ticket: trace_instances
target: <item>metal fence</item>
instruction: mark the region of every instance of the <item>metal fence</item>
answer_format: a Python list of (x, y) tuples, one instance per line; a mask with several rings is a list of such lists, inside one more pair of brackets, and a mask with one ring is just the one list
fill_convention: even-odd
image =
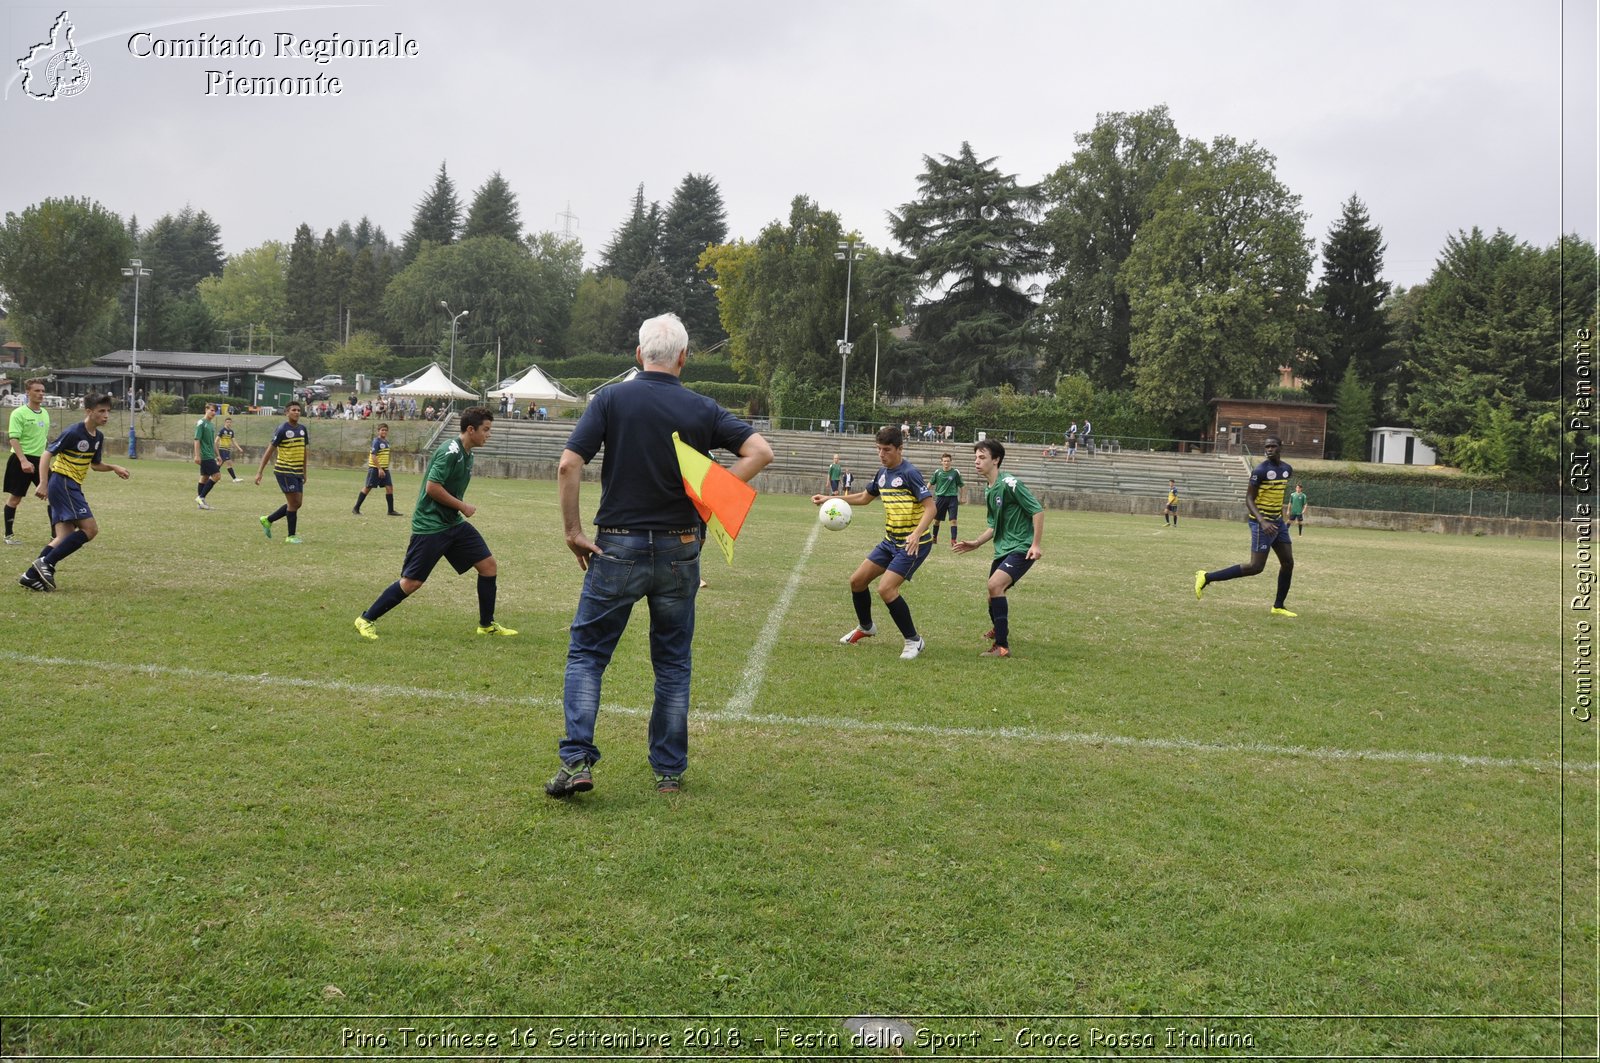
[(1463, 516), (1497, 517), (1552, 521), (1562, 519), (1562, 501), (1559, 495), (1541, 493), (1428, 484), (1383, 484), (1322, 480), (1310, 479), (1307, 492), (1311, 506)]

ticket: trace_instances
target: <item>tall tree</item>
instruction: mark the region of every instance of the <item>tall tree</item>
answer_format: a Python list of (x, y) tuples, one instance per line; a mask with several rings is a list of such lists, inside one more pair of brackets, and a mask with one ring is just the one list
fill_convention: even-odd
[(425, 242), (441, 246), (456, 242), (461, 226), (461, 205), (453, 183), (448, 174), (446, 164), (442, 161), (432, 187), (416, 207), (411, 226), (404, 238), (401, 255), (402, 263), (409, 264), (415, 260)]
[(1370, 452), (1370, 433), (1373, 426), (1372, 399), (1371, 388), (1361, 382), (1355, 363), (1348, 363), (1335, 398), (1335, 407), (1329, 427), (1331, 436), (1329, 452), (1346, 461), (1366, 461)]
[(637, 273), (629, 286), (623, 303), (622, 318), (624, 323), (631, 323), (636, 336), (638, 324), (658, 314), (678, 311), (678, 302), (681, 292), (673, 283), (664, 266), (659, 263), (652, 263)]
[(577, 286), (572, 305), (565, 348), (569, 353), (614, 353), (626, 350), (626, 337), (619, 337), (619, 324), (622, 320), (628, 285), (618, 277), (602, 276), (591, 272), (583, 275)]
[(353, 270), (353, 259), (349, 252), (339, 245), (332, 230), (327, 230), (318, 250), (316, 266), (317, 274), (316, 299), (322, 334), (331, 342), (340, 343), (344, 342), (346, 293)]
[[(269, 331), (284, 327), (287, 317), (286, 279), (287, 249), (279, 242), (268, 242), (229, 257), (220, 276), (203, 279), (196, 288), (199, 296), (219, 328), (249, 333), (253, 325), (264, 341)], [(231, 342), (237, 347), (246, 341), (235, 335)]]
[[(1585, 263), (1587, 276), (1594, 277), (1595, 251), (1583, 241), (1567, 237), (1549, 249), (1539, 250), (1498, 229), (1491, 237), (1476, 229), (1451, 236), (1420, 297), (1416, 333), (1404, 372), (1411, 378), (1408, 406), (1413, 422), (1446, 462), (1476, 471), (1500, 472), (1501, 465), (1523, 477), (1554, 483), (1560, 436), (1558, 414), (1562, 345), (1551, 341), (1558, 333), (1562, 297), (1561, 258)], [(1521, 427), (1523, 446), (1508, 460), (1483, 446), (1507, 418)], [(1592, 289), (1579, 298), (1593, 308)], [(1580, 306), (1574, 320), (1585, 320)]]
[(1248, 397), (1264, 394), (1277, 369), (1294, 357), (1297, 308), (1304, 303), (1311, 254), (1298, 199), (1275, 178), (1275, 157), (1253, 143), (1242, 145), (1230, 137), (1218, 137), (1209, 146), (1190, 141), (1158, 191), (1156, 214), (1142, 228), (1118, 280), (1131, 301), (1135, 399), (1144, 411), (1167, 421), (1175, 430), (1194, 431), (1206, 424), (1209, 399), (1222, 396)]
[[(583, 246), (577, 239), (548, 231), (528, 235), (523, 242), (534, 263), (538, 276), (539, 297), (537, 354), (545, 358), (560, 358), (567, 353), (566, 340), (583, 271)], [(533, 360), (534, 351), (516, 352), (508, 367), (521, 368)]]
[(382, 269), (374, 255), (373, 248), (370, 244), (359, 248), (352, 260), (348, 282), (345, 291), (345, 300), (352, 328), (375, 332), (381, 324), (381, 306), (383, 290), (386, 282)]
[(0, 292), (4, 293), (11, 329), (29, 349), (32, 363), (72, 367), (105, 352), (85, 346), (97, 324), (114, 305), (133, 244), (120, 218), (89, 199), (45, 199), (19, 213), (8, 212), (0, 236)]
[(723, 243), (727, 236), (726, 211), (720, 191), (714, 179), (708, 175), (689, 174), (683, 178), (669, 203), (663, 222), (660, 244), (660, 258), (670, 279), (679, 292), (676, 305), (694, 344), (700, 348), (709, 347), (726, 338), (718, 316), (713, 271), (700, 267), (700, 259), (707, 248)]
[(644, 197), (644, 186), (641, 182), (636, 191), (630, 216), (614, 233), (611, 241), (602, 249), (600, 271), (604, 275), (614, 276), (631, 283), (635, 275), (651, 263), (659, 261), (662, 220), (659, 204), (654, 202), (646, 205)]
[(462, 235), (463, 239), (480, 236), (495, 235), (514, 242), (522, 241), (523, 234), (517, 197), (499, 171), (495, 171), (475, 194)]
[(956, 392), (1006, 383), (1031, 391), (1038, 345), (1033, 319), (1036, 306), (1021, 286), (1044, 265), (1035, 224), (1043, 200), (1040, 190), (998, 170), (995, 157), (980, 160), (965, 141), (956, 156), (925, 157), (918, 198), (890, 215), (892, 235), (907, 249), (925, 288), (943, 293), (919, 307), (914, 337), (938, 386)]
[(289, 253), (285, 279), (285, 291), (288, 307), (287, 329), (309, 341), (322, 340), (321, 330), (323, 324), (319, 301), (318, 264), (318, 247), (308, 224), (303, 223), (297, 227)]
[(137, 254), (151, 273), (141, 293), (141, 346), (176, 351), (211, 350), (217, 345), (213, 333), (214, 323), (198, 296), (196, 286), (206, 278), (220, 276), (224, 266), (219, 227), (204, 211), (197, 212), (187, 205), (177, 215), (162, 215), (140, 238)]
[(1100, 114), (1092, 131), (1076, 135), (1077, 151), (1044, 184), (1045, 200), (1051, 204), (1040, 227), (1053, 279), (1047, 287), (1044, 310), (1052, 325), (1046, 344), (1051, 369), (1085, 374), (1097, 389), (1120, 390), (1130, 385), (1131, 307), (1128, 294), (1117, 282), (1140, 229), (1155, 215), (1157, 190), (1182, 150), (1182, 142), (1166, 105), (1160, 105), (1144, 112)]
[(1341, 389), (1347, 367), (1353, 366), (1373, 391), (1374, 403), (1382, 403), (1384, 393), (1392, 386), (1395, 366), (1391, 351), (1388, 319), (1384, 308), (1391, 286), (1381, 278), (1384, 248), (1381, 230), (1372, 223), (1364, 203), (1354, 194), (1342, 207), (1341, 216), (1330, 230), (1322, 252), (1322, 277), (1312, 295), (1312, 304), (1321, 316), (1320, 333), (1323, 341), (1314, 364), (1309, 367), (1309, 391), (1316, 402), (1330, 402)]

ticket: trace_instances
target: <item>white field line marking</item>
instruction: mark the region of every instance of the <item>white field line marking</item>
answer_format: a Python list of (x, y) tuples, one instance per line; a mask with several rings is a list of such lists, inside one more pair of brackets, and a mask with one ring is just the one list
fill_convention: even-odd
[(804, 570), (823, 526), (818, 522), (813, 522), (811, 530), (785, 588), (772, 608), (767, 621), (751, 649), (743, 676), (726, 706), (723, 715), (730, 718), (742, 718), (749, 712), (761, 687), (774, 645), (780, 633), (783, 621), (801, 583)]
[[(1337, 763), (1365, 761), (1422, 766), (1552, 771), (1563, 767), (1556, 759), (1510, 758), (1418, 751), (1351, 750), (1334, 747), (1309, 747), (1252, 743), (1205, 742), (1191, 739), (1138, 737), (1085, 732), (1056, 732), (1014, 727), (981, 728), (888, 721), (866, 721), (843, 717), (793, 716), (729, 710), (693, 713), (696, 719), (711, 723), (742, 724), (763, 727), (954, 739), (999, 740), (1077, 746), (1236, 756), (1242, 754)], [(561, 707), (560, 697), (514, 696), (396, 685), (227, 672), (186, 667), (39, 656), (0, 650), (0, 661), (32, 666), (89, 669), (111, 672), (370, 696), (489, 706), (516, 705), (543, 709)], [(603, 710), (630, 717), (649, 718), (650, 709), (605, 704)], [(1600, 763), (1571, 761), (1564, 766), (1568, 773), (1592, 775), (1600, 770)]]

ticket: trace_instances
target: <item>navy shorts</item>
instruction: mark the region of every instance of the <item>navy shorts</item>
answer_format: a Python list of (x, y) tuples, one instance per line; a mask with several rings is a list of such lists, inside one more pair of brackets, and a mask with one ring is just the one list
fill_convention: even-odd
[(1266, 553), (1276, 542), (1288, 546), (1291, 542), (1288, 530), (1288, 519), (1276, 523), (1276, 534), (1270, 537), (1262, 533), (1261, 526), (1255, 521), (1249, 521), (1251, 536), (1251, 553)]
[(914, 556), (906, 553), (902, 546), (888, 539), (883, 539), (866, 558), (867, 562), (896, 573), (909, 582), (925, 559), (933, 552), (933, 544), (925, 541)]
[(935, 497), (936, 501), (936, 520), (941, 521), (947, 518), (952, 521), (956, 521), (959, 504), (959, 496), (953, 495), (940, 495)]
[(365, 486), (369, 490), (377, 487), (392, 488), (392, 480), (388, 470), (368, 467)]
[(994, 559), (990, 571), (991, 576), (998, 570), (1004, 570), (1009, 576), (1013, 585), (1021, 579), (1031, 568), (1034, 562), (1028, 559), (1025, 552), (1013, 552)]
[(232, 451), (225, 448), (218, 448), (218, 461), (222, 464), (232, 464)]
[(275, 474), (280, 491), (285, 494), (299, 494), (304, 492), (304, 477), (298, 474), (275, 472)]
[(75, 522), (92, 519), (92, 512), (87, 504), (81, 485), (65, 474), (50, 476), (47, 492), (47, 503), (52, 523)]
[(216, 460), (202, 458), (199, 463), (200, 477), (205, 478), (219, 474), (221, 470), (219, 464)]
[(491, 556), (491, 552), (478, 531), (470, 522), (464, 521), (444, 531), (426, 534), (413, 534), (408, 545), (401, 574), (402, 578), (424, 583), (441, 559), (448, 560), (458, 574), (464, 573), (479, 562)]

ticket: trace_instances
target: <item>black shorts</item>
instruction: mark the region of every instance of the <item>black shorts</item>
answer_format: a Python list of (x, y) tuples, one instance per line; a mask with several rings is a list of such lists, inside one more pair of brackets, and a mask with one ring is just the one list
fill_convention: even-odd
[(203, 458), (199, 462), (200, 477), (205, 478), (220, 474), (220, 465), (216, 460)]
[(33, 464), (34, 470), (32, 474), (22, 472), (21, 464), (16, 454), (12, 453), (8, 460), (4, 477), (4, 491), (6, 495), (20, 497), (25, 495), (39, 483), (39, 470), (42, 456), (27, 456), (29, 462)]
[(464, 573), (479, 562), (491, 556), (491, 552), (478, 531), (470, 522), (464, 521), (444, 531), (426, 534), (413, 534), (408, 545), (401, 576), (419, 583), (425, 582), (440, 559), (448, 560), (458, 574)]
[(368, 467), (365, 486), (369, 490), (377, 487), (392, 488), (392, 480), (388, 470)]
[(959, 496), (953, 495), (935, 495), (936, 505), (936, 511), (935, 520), (940, 521), (947, 519), (953, 521), (957, 520), (957, 516), (959, 504)]

